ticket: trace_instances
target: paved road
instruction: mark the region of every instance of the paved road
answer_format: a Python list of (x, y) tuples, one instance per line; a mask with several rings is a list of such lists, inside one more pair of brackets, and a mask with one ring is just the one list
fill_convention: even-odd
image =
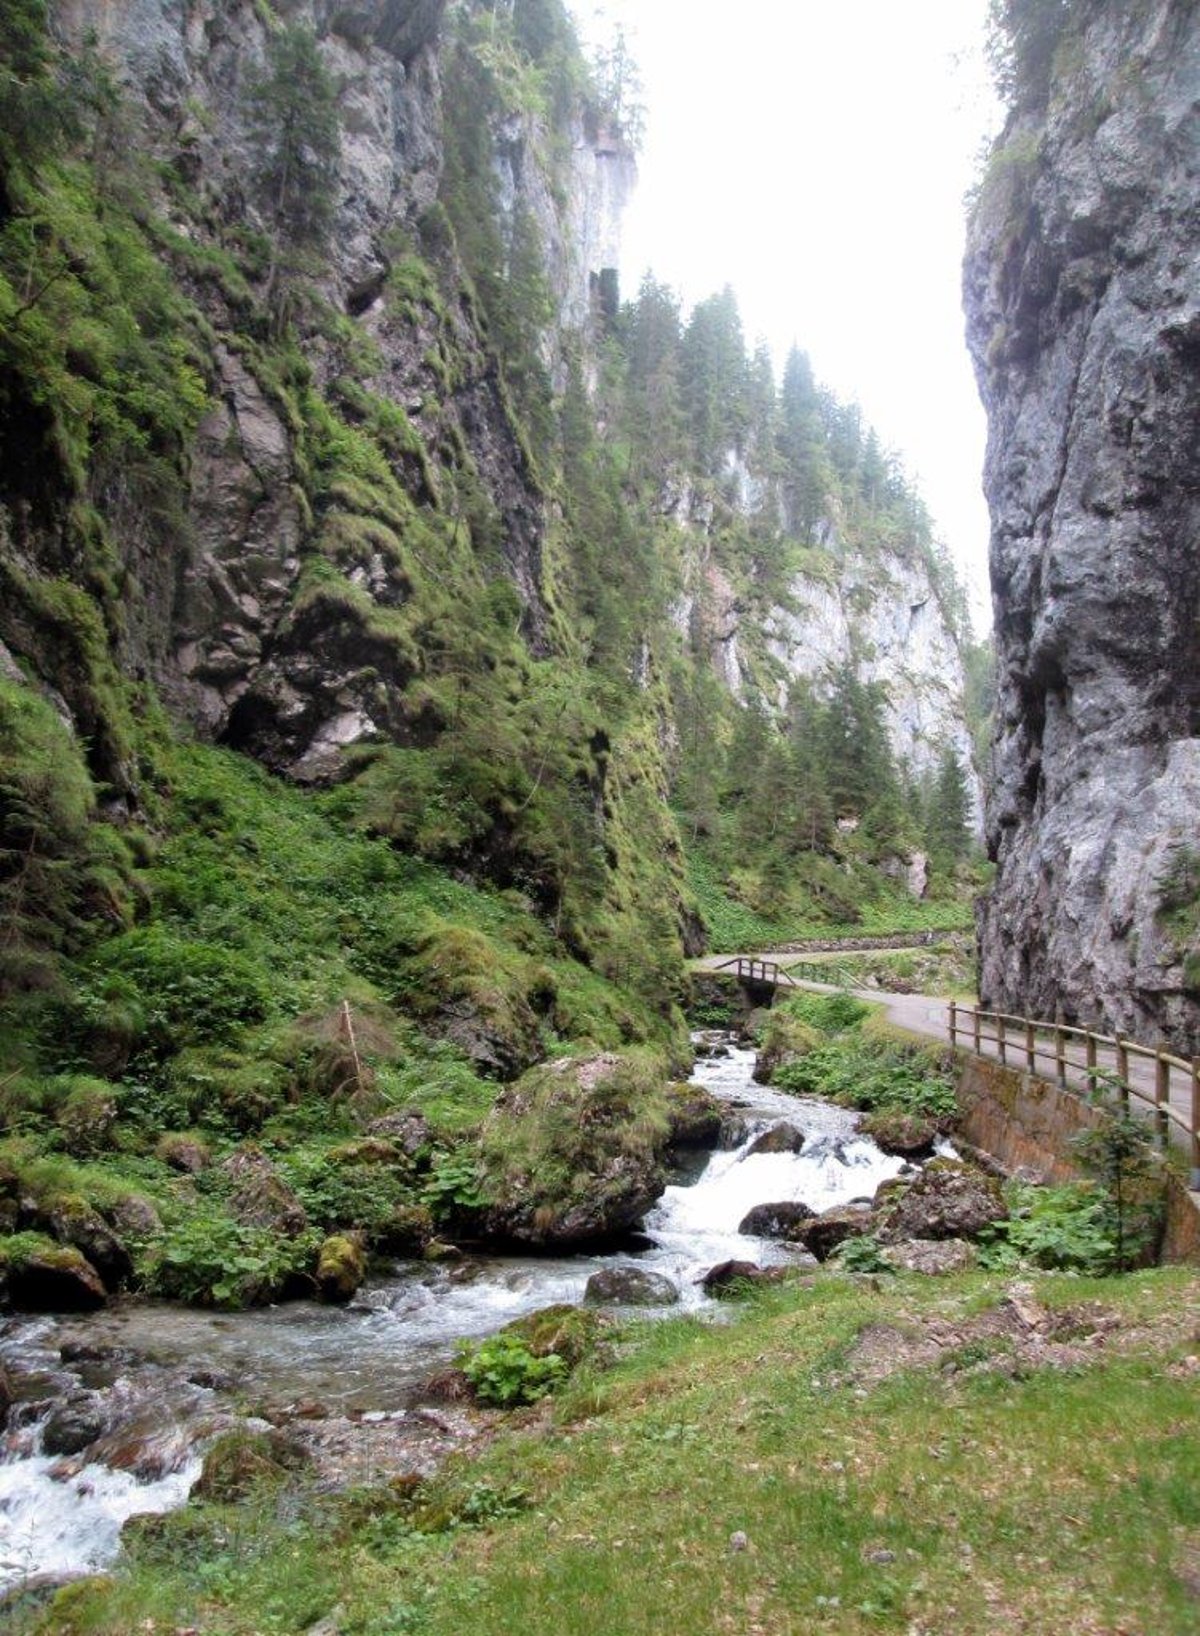
[[(850, 990), (858, 999), (882, 1007), (890, 1023), (920, 1037), (949, 1043), (949, 997), (927, 995), (902, 995), (875, 989)], [(1193, 1110), (1192, 1075), (1174, 1067), (1169, 1078), (1170, 1108), (1178, 1116), (1170, 1125), (1171, 1142), (1184, 1150), (1191, 1147), (1186, 1128), (1200, 1110)], [(1156, 1091), (1156, 1066), (1152, 1059), (1130, 1056), (1126, 1080), (1135, 1094), (1129, 1106), (1135, 1111), (1152, 1118)], [(995, 1040), (981, 1039), (979, 1055), (1023, 1070), (1028, 1066), (1023, 1030), (1006, 1040), (1004, 1051)], [(1085, 1095), (1091, 1088), (1083, 1039), (1067, 1039), (1065, 1079), (1069, 1087)], [(1043, 1032), (1036, 1038), (1036, 1072), (1046, 1080), (1056, 1081), (1058, 1070), (1052, 1032)], [(1096, 1071), (1117, 1077), (1116, 1049), (1099, 1045), (1096, 1057)], [(961, 1046), (970, 1044), (970, 1008), (960, 1006), (957, 1041)], [(714, 970), (735, 957), (721, 954), (692, 962), (694, 969)], [(796, 956), (766, 951), (746, 957), (785, 965)], [(812, 992), (834, 992), (833, 986), (805, 981), (796, 985)], [(983, 1033), (995, 1033), (994, 1024), (984, 1024)]]

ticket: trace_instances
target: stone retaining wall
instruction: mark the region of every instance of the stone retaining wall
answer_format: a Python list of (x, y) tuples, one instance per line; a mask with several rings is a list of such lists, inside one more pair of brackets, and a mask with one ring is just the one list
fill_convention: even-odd
[[(1042, 1181), (1055, 1183), (1076, 1179), (1081, 1172), (1070, 1151), (1071, 1137), (1098, 1126), (1104, 1115), (1077, 1096), (1035, 1076), (959, 1051), (961, 1067), (958, 1086), (961, 1133), (965, 1141), (998, 1161), (1007, 1173), (1025, 1169)], [(1166, 1220), (1162, 1260), (1200, 1264), (1200, 1209), (1195, 1198), (1174, 1175), (1168, 1177)]]

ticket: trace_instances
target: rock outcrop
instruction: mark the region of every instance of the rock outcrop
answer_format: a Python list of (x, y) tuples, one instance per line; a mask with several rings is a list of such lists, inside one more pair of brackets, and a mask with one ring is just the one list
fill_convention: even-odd
[(965, 278), (970, 343), (990, 425), (986, 485), (992, 513), (991, 563), (999, 677), (994, 779), (986, 827), (999, 874), (979, 918), (984, 1003), (1009, 1011), (1099, 1025), (1200, 1050), (1200, 964), (1196, 953), (1200, 891), (1200, 308), (1196, 201), (1200, 178), (1200, 18), (1185, 0), (1103, 0), (1059, 7), (1058, 39), (1016, 38), (1014, 106), (987, 170), (973, 218)]

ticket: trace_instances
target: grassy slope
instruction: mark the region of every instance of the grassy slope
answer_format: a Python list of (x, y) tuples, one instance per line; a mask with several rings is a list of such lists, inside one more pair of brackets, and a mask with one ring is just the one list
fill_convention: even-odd
[[(1006, 1344), (971, 1331), (1007, 1294), (1004, 1280), (979, 1274), (940, 1282), (901, 1278), (884, 1284), (828, 1273), (755, 1302), (728, 1328), (680, 1320), (636, 1331), (615, 1370), (575, 1383), (561, 1400), (436, 1482), (428, 1513), (483, 1515), (483, 1524), (414, 1534), (385, 1495), (320, 1504), (314, 1514), (272, 1503), (238, 1510), (188, 1508), (113, 1578), (66, 1592), (39, 1631), (108, 1633), (194, 1624), (207, 1633), (293, 1632), (337, 1608), (331, 1627), (350, 1636), (476, 1631), (495, 1636), (663, 1636), (677, 1632), (902, 1632), (950, 1636), (1007, 1631), (1179, 1635), (1196, 1630), (1200, 1505), (1194, 1349), (1200, 1274), (1169, 1268), (1109, 1281), (1039, 1277), (1035, 1296), (1050, 1309), (1096, 1302), (1121, 1315), (1121, 1329), (1066, 1355), (1067, 1367), (1042, 1367), (1027, 1346), (1005, 1370)], [(898, 1329), (884, 1355), (921, 1341), (931, 1323), (943, 1325), (941, 1358), (884, 1376), (855, 1359), (855, 1342), (879, 1323)], [(747, 1550), (730, 1548), (737, 1530), (749, 1537)]]

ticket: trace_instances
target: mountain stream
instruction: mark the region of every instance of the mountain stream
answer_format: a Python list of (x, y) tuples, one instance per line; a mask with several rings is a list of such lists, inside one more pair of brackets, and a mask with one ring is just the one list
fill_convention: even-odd
[[(680, 1291), (680, 1303), (658, 1311), (719, 1310), (697, 1283), (707, 1269), (730, 1258), (768, 1264), (795, 1262), (799, 1253), (784, 1244), (738, 1234), (740, 1221), (755, 1204), (800, 1200), (817, 1212), (872, 1195), (904, 1165), (856, 1133), (857, 1115), (819, 1100), (786, 1095), (753, 1083), (754, 1053), (723, 1037), (704, 1041), (693, 1079), (730, 1106), (737, 1145), (714, 1153), (668, 1187), (645, 1222), (644, 1248), (600, 1256), (472, 1258), (447, 1264), (408, 1263), (369, 1283), (346, 1309), (301, 1303), (230, 1314), (130, 1301), (85, 1319), (13, 1317), (0, 1326), (0, 1360), (13, 1371), (18, 1388), (0, 1458), (0, 1595), (37, 1577), (63, 1578), (99, 1569), (116, 1555), (122, 1525), (134, 1513), (161, 1512), (183, 1503), (201, 1468), (200, 1450), (219, 1431), (247, 1423), (247, 1403), (268, 1421), (304, 1423), (328, 1466), (362, 1481), (387, 1467), (389, 1448), (399, 1449), (408, 1469), (428, 1469), (464, 1436), (465, 1411), (423, 1403), (422, 1384), (451, 1360), (457, 1339), (488, 1335), (513, 1319), (555, 1302), (581, 1302), (589, 1275), (604, 1267), (630, 1265), (667, 1276)], [(785, 1119), (806, 1134), (802, 1153), (750, 1154), (755, 1137)]]

